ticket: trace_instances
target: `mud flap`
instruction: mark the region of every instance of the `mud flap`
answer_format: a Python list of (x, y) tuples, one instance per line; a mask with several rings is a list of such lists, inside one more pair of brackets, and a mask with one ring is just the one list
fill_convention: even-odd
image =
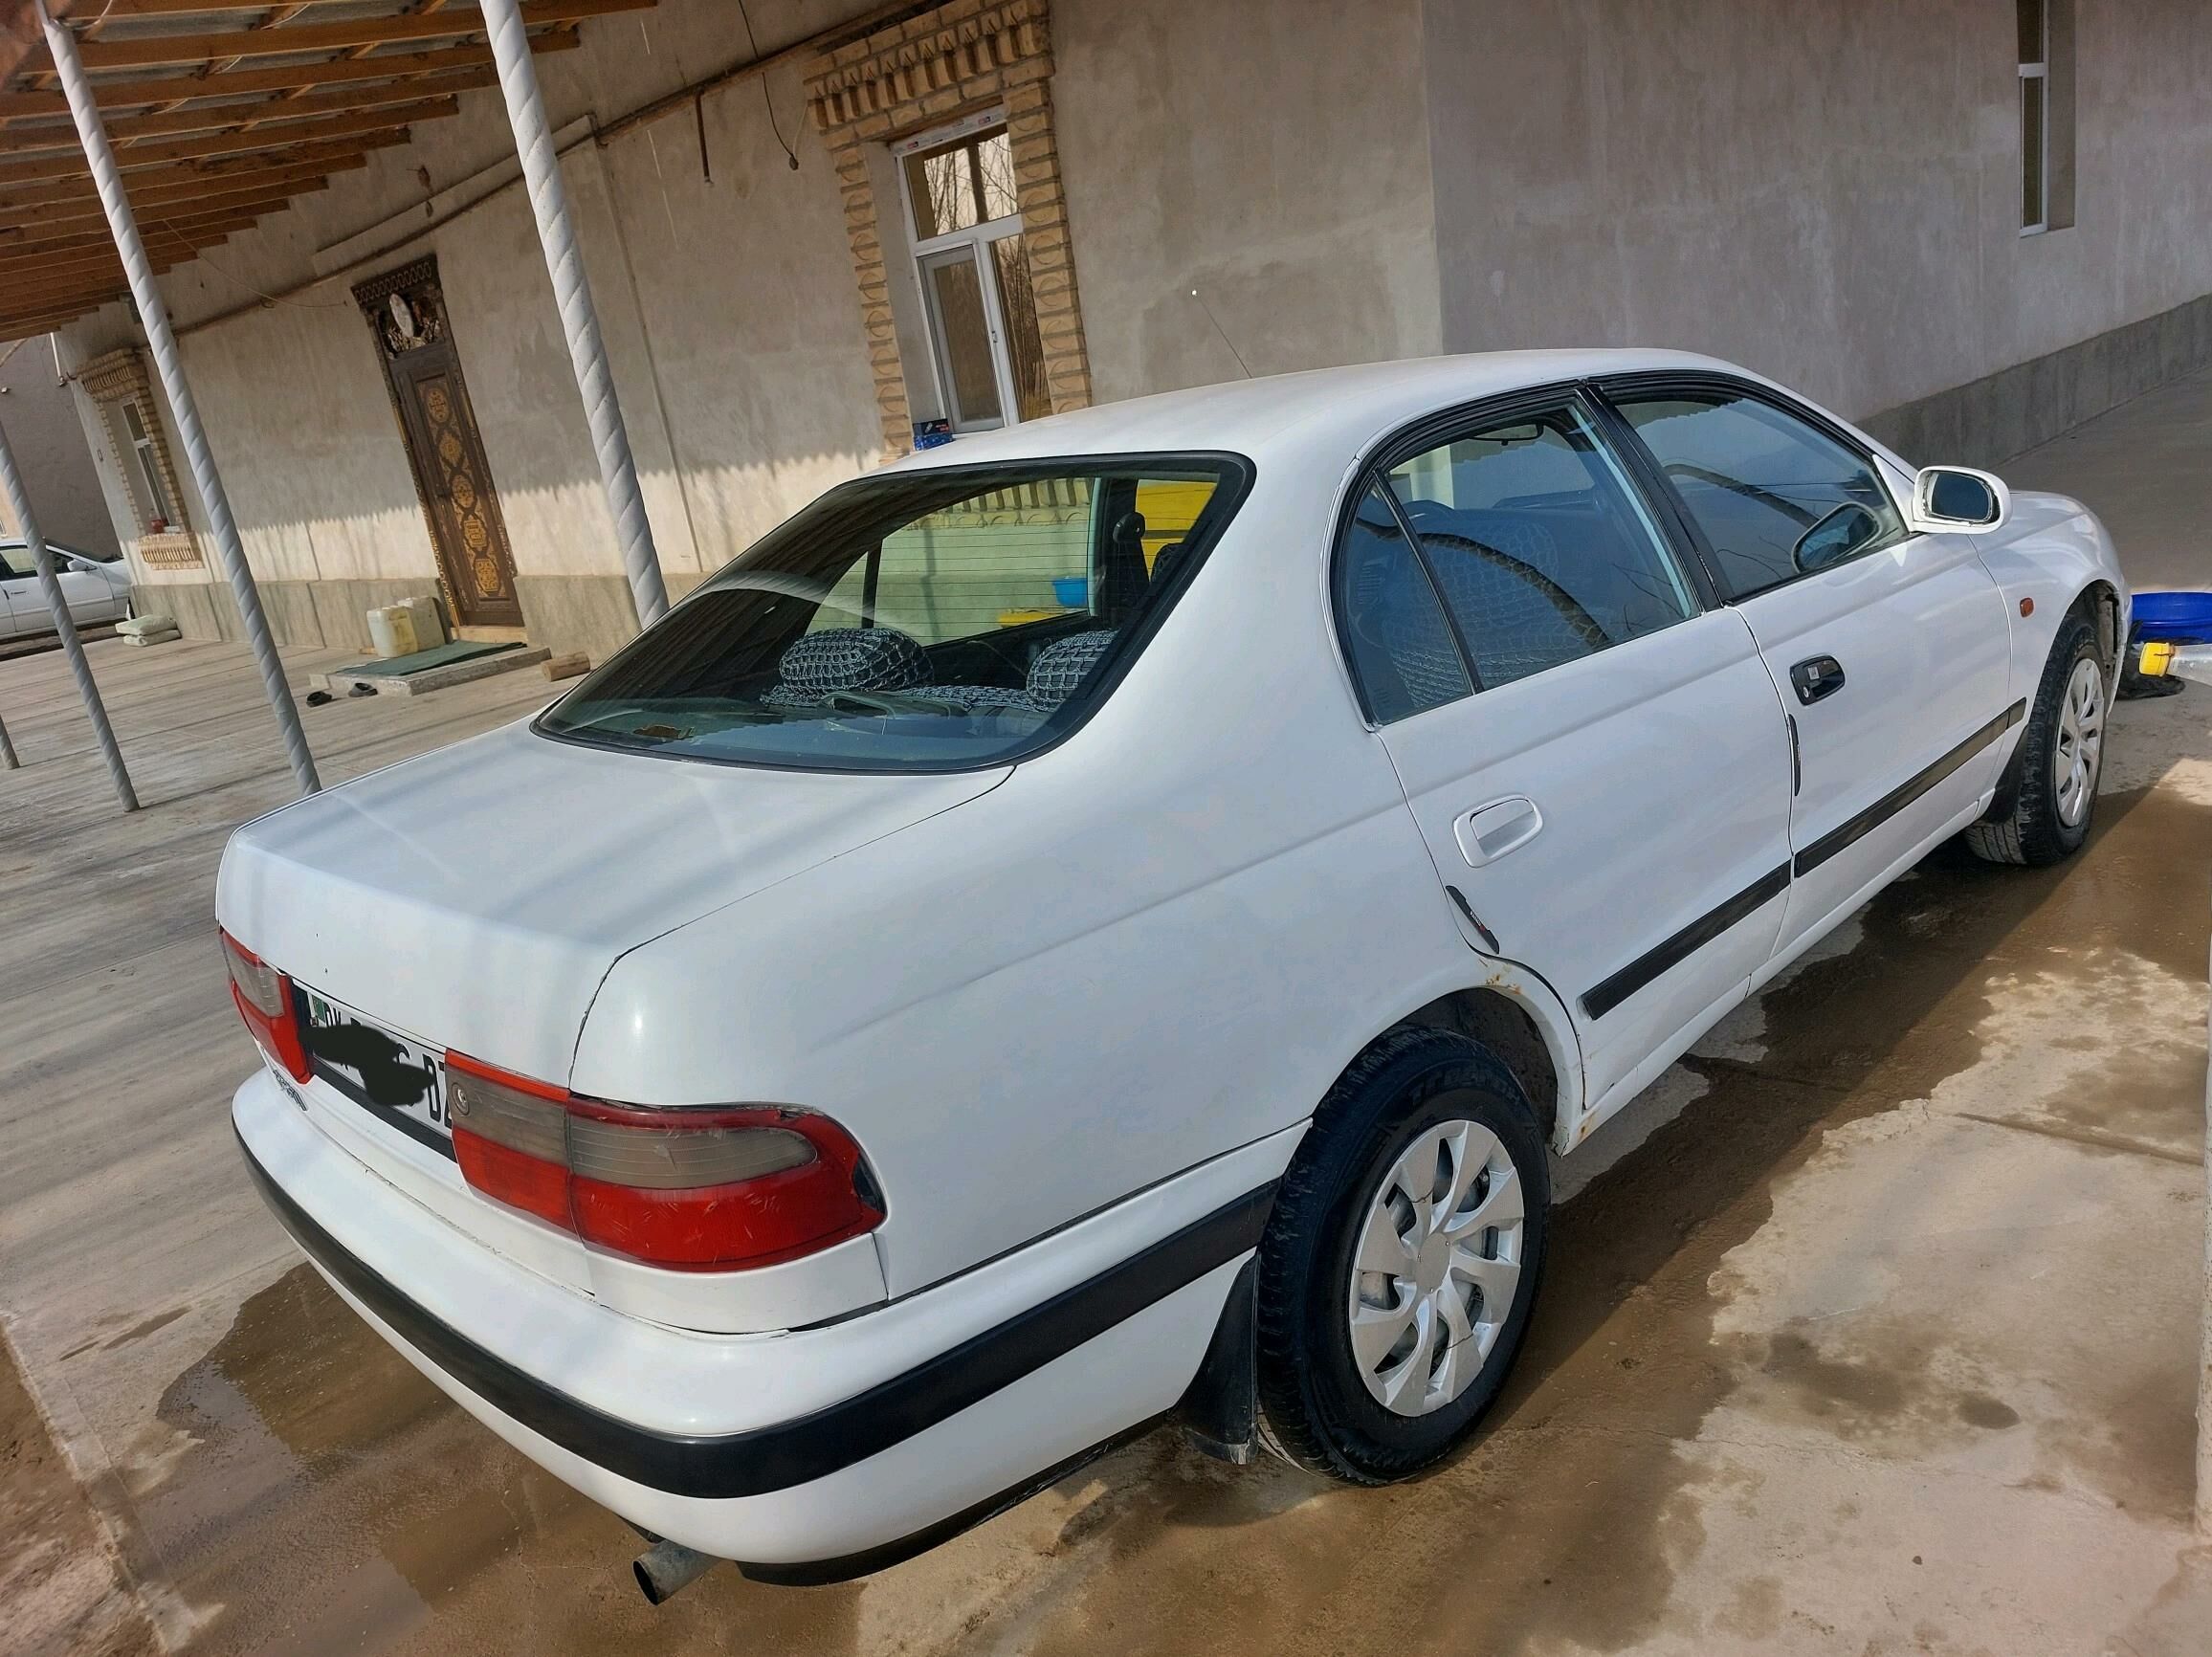
[(1171, 1415), (1196, 1448), (1214, 1458), (1236, 1465), (1251, 1462), (1256, 1445), (1256, 1258), (1246, 1260), (1232, 1283), (1201, 1366)]

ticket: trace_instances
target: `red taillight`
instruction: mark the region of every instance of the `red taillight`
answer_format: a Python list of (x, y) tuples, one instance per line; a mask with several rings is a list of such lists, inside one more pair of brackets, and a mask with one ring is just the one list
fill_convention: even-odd
[(455, 1153), (464, 1178), (478, 1191), (570, 1231), (598, 1248), (664, 1268), (704, 1271), (754, 1268), (803, 1256), (874, 1228), (885, 1216), (864, 1184), (859, 1148), (839, 1125), (819, 1114), (775, 1106), (701, 1109), (651, 1109), (603, 1104), (449, 1051), (446, 1062)]
[(288, 977), (269, 966), (227, 933), (218, 931), (230, 976), (234, 1004), (257, 1044), (295, 1080), (306, 1082), (312, 1073)]

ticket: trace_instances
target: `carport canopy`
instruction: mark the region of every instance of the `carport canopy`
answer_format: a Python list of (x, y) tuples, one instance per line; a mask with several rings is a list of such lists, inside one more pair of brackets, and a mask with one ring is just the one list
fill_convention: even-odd
[[(74, 31), (154, 271), (183, 263), (346, 170), (363, 167), (370, 151), (406, 144), (412, 124), (455, 114), (458, 93), (497, 83), (485, 19), (474, 4), (410, 0), (48, 0), (48, 10)], [(0, 341), (42, 333), (126, 296), (129, 288), (32, 0), (0, 0)], [(652, 7), (654, 0), (525, 0), (520, 9), (534, 53), (574, 49), (582, 19)]]

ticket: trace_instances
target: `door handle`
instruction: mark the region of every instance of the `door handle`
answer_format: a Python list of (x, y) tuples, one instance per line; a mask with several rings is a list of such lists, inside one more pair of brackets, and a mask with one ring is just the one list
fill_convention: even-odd
[(1487, 805), (1462, 816), (1454, 825), (1454, 837), (1469, 866), (1479, 867), (1494, 861), (1533, 839), (1542, 827), (1541, 812), (1535, 803), (1525, 796), (1512, 796)]
[(1802, 705), (1810, 705), (1843, 688), (1846, 681), (1844, 669), (1834, 656), (1821, 655), (1799, 662), (1790, 669), (1790, 681)]

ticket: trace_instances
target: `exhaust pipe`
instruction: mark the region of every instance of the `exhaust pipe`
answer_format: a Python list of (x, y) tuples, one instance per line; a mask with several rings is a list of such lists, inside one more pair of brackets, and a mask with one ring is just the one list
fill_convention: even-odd
[(721, 1560), (667, 1539), (658, 1539), (651, 1549), (634, 1558), (632, 1570), (639, 1586), (648, 1602), (657, 1607)]

